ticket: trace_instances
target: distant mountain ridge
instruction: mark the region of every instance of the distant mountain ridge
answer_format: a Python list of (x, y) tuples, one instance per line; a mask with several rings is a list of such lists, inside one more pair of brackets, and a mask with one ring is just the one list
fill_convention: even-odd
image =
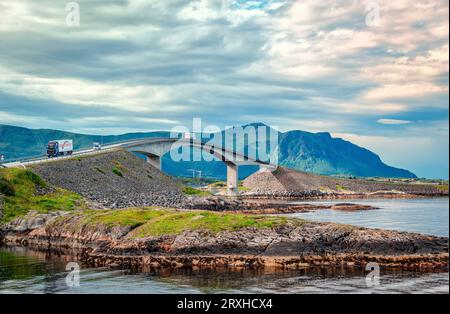
[[(416, 178), (415, 174), (410, 171), (389, 166), (383, 163), (380, 157), (371, 151), (339, 138), (334, 138), (328, 133), (313, 133), (302, 131), (278, 132), (279, 142), (279, 163), (283, 166), (302, 171), (326, 175), (340, 175), (362, 177)], [(105, 144), (148, 137), (169, 137), (171, 132), (161, 131), (104, 136), (80, 134), (56, 130), (42, 129), (37, 130), (14, 126), (0, 125), (0, 154), (4, 154), (9, 159), (37, 156), (45, 154), (46, 145), (49, 140), (68, 138), (74, 140), (75, 149), (87, 148), (91, 147), (93, 142), (101, 142)], [(196, 162), (173, 162), (167, 154), (163, 159), (163, 170), (172, 175), (183, 176), (192, 176), (192, 169), (202, 171), (203, 176), (208, 176), (222, 179), (226, 178), (226, 167), (221, 161), (208, 162), (204, 161)], [(240, 177), (244, 178), (258, 170), (253, 166), (245, 166), (240, 169)], [(256, 123), (245, 126), (265, 126), (260, 123)]]
[(106, 135), (108, 136), (79, 134), (70, 132), (48, 129), (29, 129), (27, 128), (0, 124), (0, 153), (5, 155), (7, 159), (23, 158), (44, 155), (46, 151), (46, 146), (49, 141), (59, 139), (73, 139), (75, 150), (92, 147), (93, 142), (103, 142), (104, 144), (149, 137), (168, 137), (171, 132), (160, 131), (141, 133), (129, 133), (121, 135)]
[(384, 164), (378, 155), (366, 149), (340, 138), (334, 138), (328, 133), (312, 133), (301, 131), (292, 131), (280, 134), (280, 153), (279, 158), (282, 165), (289, 168), (326, 175), (341, 175), (361, 177), (381, 177), (404, 178), (416, 178), (416, 175), (407, 170), (393, 167)]

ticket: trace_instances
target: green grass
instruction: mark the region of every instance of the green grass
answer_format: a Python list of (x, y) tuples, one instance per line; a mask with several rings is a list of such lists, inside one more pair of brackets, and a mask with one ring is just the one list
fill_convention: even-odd
[(216, 233), (223, 231), (233, 231), (248, 227), (261, 228), (270, 228), (289, 223), (299, 226), (303, 225), (305, 221), (298, 219), (292, 219), (284, 217), (262, 216), (247, 214), (221, 213), (202, 211), (178, 211), (174, 209), (163, 209), (155, 207), (142, 209), (137, 208), (118, 210), (86, 210), (79, 214), (78, 219), (62, 217), (58, 224), (63, 224), (67, 223), (67, 230), (79, 231), (86, 228), (96, 230), (101, 226), (112, 227), (118, 226), (123, 227), (130, 227), (133, 229), (129, 235), (133, 238), (141, 238), (166, 235), (177, 235), (188, 230), (201, 230)]
[(121, 161), (115, 160), (115, 165), (112, 169), (112, 172), (118, 176), (121, 177), (123, 177), (123, 173), (129, 172), (128, 171), (128, 169), (119, 162)]
[(336, 187), (335, 187), (337, 191), (349, 191), (348, 188), (345, 187), (341, 185), (336, 185)]
[(141, 225), (150, 220), (165, 214), (167, 211), (162, 211), (155, 208), (143, 209), (136, 209), (132, 209), (116, 210), (90, 210), (83, 213), (86, 217), (85, 222), (90, 225), (102, 224), (109, 227), (120, 226), (128, 227), (127, 226), (134, 228)]
[(15, 190), (13, 185), (7, 180), (3, 178), (0, 178), (0, 193), (5, 195), (8, 196), (14, 196), (15, 194)]
[(116, 167), (113, 167), (112, 170), (113, 173), (120, 177), (123, 177), (123, 175), (121, 171)]
[(238, 191), (242, 192), (246, 192), (251, 190), (251, 189), (242, 185), (239, 185), (238, 187)]
[(447, 185), (439, 185), (436, 187), (439, 191), (444, 192), (448, 192), (449, 190), (449, 186)]
[(184, 186), (182, 190), (184, 194), (192, 196), (209, 196), (212, 194), (208, 191), (205, 191), (197, 189), (188, 186)]
[(215, 233), (226, 231), (235, 231), (246, 227), (263, 228), (271, 228), (291, 222), (299, 226), (305, 222), (297, 219), (291, 219), (284, 217), (258, 216), (253, 215), (225, 213), (218, 213), (202, 211), (194, 211), (192, 212), (167, 212), (152, 219), (131, 232), (131, 236), (137, 238), (143, 238), (152, 236), (171, 235), (177, 235), (189, 230), (203, 230)]
[(218, 181), (209, 185), (211, 186), (209, 187), (214, 188), (224, 188), (228, 185), (225, 184), (227, 183), (223, 181)]
[(12, 187), (14, 191), (13, 195), (5, 193), (3, 209), (3, 217), (0, 223), (6, 223), (18, 217), (24, 216), (30, 211), (36, 211), (40, 213), (47, 213), (50, 211), (69, 211), (81, 208), (84, 208), (83, 198), (77, 194), (63, 189), (53, 188), (49, 193), (42, 195), (38, 195), (37, 188), (46, 188), (47, 184), (36, 174), (28, 170), (14, 168), (9, 169), (0, 169), (0, 181), (6, 186)]

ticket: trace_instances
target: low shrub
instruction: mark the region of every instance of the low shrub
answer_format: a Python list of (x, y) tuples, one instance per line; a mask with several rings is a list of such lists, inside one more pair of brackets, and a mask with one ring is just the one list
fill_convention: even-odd
[(0, 178), (0, 194), (3, 194), (7, 196), (14, 196), (15, 194), (15, 190), (13, 185), (7, 180), (3, 178)]
[(112, 170), (113, 173), (120, 177), (123, 177), (123, 175), (121, 171), (116, 167), (115, 166)]

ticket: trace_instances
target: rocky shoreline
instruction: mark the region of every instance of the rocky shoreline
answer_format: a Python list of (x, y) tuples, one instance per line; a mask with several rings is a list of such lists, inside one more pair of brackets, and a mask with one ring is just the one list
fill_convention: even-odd
[(299, 224), (288, 221), (284, 224), (269, 228), (248, 227), (233, 231), (213, 232), (205, 230), (187, 230), (177, 234), (167, 234), (137, 238), (136, 227), (101, 224), (93, 226), (88, 224), (82, 225), (84, 217), (75, 215), (61, 214), (50, 217), (31, 216), (2, 227), (0, 242), (7, 245), (20, 245), (39, 250), (79, 250), (82, 261), (91, 266), (100, 267), (104, 266), (125, 268), (136, 267), (229, 267), (262, 268), (266, 267), (289, 268), (301, 268), (315, 266), (331, 266), (344, 267), (363, 266), (370, 262), (376, 262), (386, 268), (423, 270), (436, 269), (448, 272), (448, 238), (423, 235), (412, 233), (370, 229), (331, 223), (319, 223), (303, 221)]
[(227, 199), (219, 197), (210, 197), (206, 198), (193, 198), (189, 200), (189, 209), (231, 212), (250, 214), (286, 214), (304, 212), (327, 209), (345, 211), (375, 210), (379, 208), (368, 205), (364, 205), (352, 203), (324, 204), (305, 203), (303, 204), (293, 204), (278, 200), (270, 199)]

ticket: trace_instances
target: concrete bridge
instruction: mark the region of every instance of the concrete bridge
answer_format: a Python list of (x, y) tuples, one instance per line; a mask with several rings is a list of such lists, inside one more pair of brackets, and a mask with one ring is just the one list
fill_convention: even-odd
[(238, 186), (238, 167), (244, 165), (252, 165), (263, 166), (267, 168), (277, 168), (268, 162), (251, 158), (247, 156), (234, 152), (228, 150), (219, 146), (211, 145), (192, 139), (166, 138), (151, 138), (143, 140), (137, 141), (124, 144), (121, 146), (129, 151), (145, 155), (148, 163), (160, 170), (161, 170), (161, 164), (162, 156), (174, 149), (185, 146), (194, 148), (205, 151), (223, 161), (227, 167), (227, 192), (229, 196), (235, 196), (239, 195)]

